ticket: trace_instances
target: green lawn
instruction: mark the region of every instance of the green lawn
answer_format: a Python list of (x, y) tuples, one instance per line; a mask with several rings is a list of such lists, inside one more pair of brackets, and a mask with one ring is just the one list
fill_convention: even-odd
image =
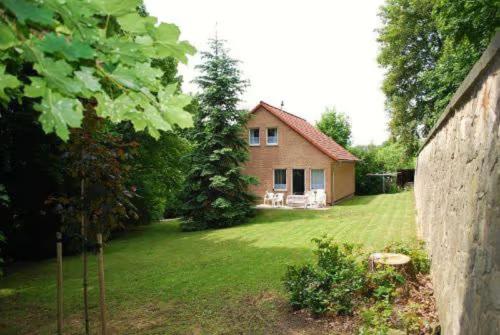
[[(105, 250), (107, 297), (110, 322), (114, 334), (273, 334), (290, 333), (298, 334), (319, 333), (315, 322), (301, 322), (300, 317), (292, 315), (288, 310), (281, 282), (287, 264), (303, 263), (312, 259), (311, 239), (327, 233), (338, 240), (362, 243), (369, 250), (377, 249), (394, 240), (415, 240), (413, 193), (405, 192), (398, 194), (356, 197), (328, 210), (320, 211), (292, 210), (261, 210), (250, 223), (235, 228), (189, 233), (180, 232), (176, 221), (158, 223), (141, 228), (109, 243)], [(0, 334), (53, 334), (55, 323), (55, 264), (53, 259), (41, 262), (16, 265), (8, 269), (6, 277), (0, 280)], [(81, 334), (81, 262), (78, 256), (64, 258), (64, 293), (66, 334)], [(93, 256), (90, 265), (91, 273), (90, 296), (93, 327), (97, 327), (98, 313), (97, 299), (96, 264)]]

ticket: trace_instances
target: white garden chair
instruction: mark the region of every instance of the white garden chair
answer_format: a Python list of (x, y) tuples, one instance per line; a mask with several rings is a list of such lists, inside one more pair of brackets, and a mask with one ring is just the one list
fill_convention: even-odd
[(263, 201), (264, 206), (265, 205), (267, 201), (272, 205), (274, 205), (274, 195), (275, 197), (274, 193), (266, 191)]
[(314, 191), (310, 190), (312, 191), (308, 191), (304, 194), (307, 198), (307, 207), (311, 207), (311, 206), (315, 205), (315, 196)]
[(274, 193), (273, 206), (274, 207), (283, 207), (284, 205), (284, 194), (282, 193), (276, 193), (275, 195)]
[(312, 190), (307, 192), (308, 198), (308, 205), (310, 206), (321, 207), (325, 207), (326, 205), (326, 194), (324, 190), (322, 189), (315, 189), (317, 190)]
[(325, 207), (326, 205), (326, 195), (325, 190), (321, 189), (315, 190), (316, 192), (315, 197), (315, 201), (318, 206)]

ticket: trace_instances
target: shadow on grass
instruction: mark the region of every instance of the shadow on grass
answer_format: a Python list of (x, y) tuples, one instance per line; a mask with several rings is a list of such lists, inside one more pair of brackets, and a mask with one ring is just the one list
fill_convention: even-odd
[[(285, 300), (281, 280), (288, 264), (298, 264), (313, 260), (312, 250), (304, 241), (306, 237), (320, 237), (319, 229), (331, 233), (337, 223), (341, 233), (349, 232), (354, 223), (365, 219), (365, 212), (371, 212), (371, 207), (361, 210), (341, 207), (364, 205), (374, 200), (375, 195), (351, 199), (329, 210), (323, 211), (296, 210), (290, 211), (263, 210), (247, 224), (231, 228), (193, 232), (180, 232), (179, 221), (162, 222), (138, 228), (106, 244), (105, 250), (106, 284), (109, 318), (116, 334), (218, 334), (225, 333), (260, 334), (281, 334), (285, 333), (318, 334), (323, 332), (305, 331), (298, 325), (290, 331), (284, 331), (283, 310), (287, 305), (275, 303), (275, 299), (264, 298), (268, 293), (280, 300)], [(55, 301), (55, 261), (51, 259), (37, 263), (19, 264), (9, 268), (5, 277), (0, 280), (0, 334), (26, 334), (33, 333), (48, 334), (54, 332)], [(81, 256), (71, 256), (64, 259), (64, 304), (67, 328), (66, 334), (81, 334)], [(96, 256), (90, 255), (89, 287), (93, 327), (98, 327), (98, 293)], [(343, 234), (353, 239), (363, 236), (365, 225), (357, 223), (353, 234)], [(254, 307), (248, 309), (247, 302), (261, 296)], [(274, 223), (272, 226), (255, 226)]]
[[(302, 263), (311, 259), (311, 251), (306, 248), (254, 247), (254, 240), (217, 240), (206, 238), (212, 231), (181, 233), (176, 222), (155, 224), (110, 242), (105, 249), (106, 288), (110, 323), (117, 333), (137, 334), (160, 331), (164, 333), (192, 333), (196, 327), (204, 333), (216, 334), (225, 333), (230, 329), (237, 333), (263, 333), (280, 326), (275, 304), (271, 303), (245, 310), (241, 305), (242, 301), (266, 292), (272, 292), (283, 299), (281, 279), (288, 264)], [(0, 280), (0, 287), (10, 294), (0, 295), (0, 334), (49, 333), (54, 332), (55, 302), (55, 260), (47, 260), (38, 264), (18, 265)], [(78, 255), (64, 258), (64, 302), (67, 328), (65, 334), (81, 334), (81, 260)], [(97, 316), (98, 289), (95, 257), (90, 256), (89, 290), (92, 315)], [(167, 306), (164, 313), (158, 313), (156, 305)], [(93, 327), (98, 325), (97, 318), (93, 318)], [(232, 320), (237, 310), (237, 324)]]

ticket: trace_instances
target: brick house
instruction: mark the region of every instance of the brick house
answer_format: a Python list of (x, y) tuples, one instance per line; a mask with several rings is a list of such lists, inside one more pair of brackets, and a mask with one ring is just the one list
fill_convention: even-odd
[(286, 194), (302, 194), (307, 191), (317, 189), (324, 189), (327, 196), (327, 203), (330, 204), (355, 194), (355, 162), (359, 159), (303, 119), (261, 101), (251, 112), (252, 116), (247, 124), (246, 134), (249, 145), (250, 160), (245, 164), (244, 173), (255, 176), (259, 179), (259, 184), (252, 187), (252, 191), (260, 198), (267, 192), (282, 192)]

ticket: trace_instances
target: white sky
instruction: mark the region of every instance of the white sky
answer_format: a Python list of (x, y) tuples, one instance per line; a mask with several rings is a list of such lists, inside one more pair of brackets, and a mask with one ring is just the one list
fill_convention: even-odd
[[(379, 144), (388, 138), (387, 117), (384, 108), (384, 96), (381, 90), (383, 72), (376, 63), (378, 48), (375, 29), (381, 24), (376, 12), (384, 0), (311, 0), (307, 1), (283, 0), (254, 0), (250, 1), (232, 0), (146, 0), (145, 4), (150, 14), (163, 22), (174, 23), (181, 28), (181, 39), (187, 40), (199, 50), (207, 50), (207, 39), (214, 36), (216, 23), (219, 37), (226, 40), (232, 57), (240, 60), (244, 77), (250, 80), (250, 85), (243, 97), (241, 108), (252, 109), (261, 99), (278, 107), (283, 99), (286, 111), (305, 118), (314, 124), (327, 106), (335, 106), (351, 118), (354, 144)], [(197, 56), (191, 57), (187, 66), (181, 65), (179, 71), (184, 78), (183, 91), (188, 92), (197, 92), (197, 86), (191, 83), (196, 74), (194, 67), (201, 59)]]

